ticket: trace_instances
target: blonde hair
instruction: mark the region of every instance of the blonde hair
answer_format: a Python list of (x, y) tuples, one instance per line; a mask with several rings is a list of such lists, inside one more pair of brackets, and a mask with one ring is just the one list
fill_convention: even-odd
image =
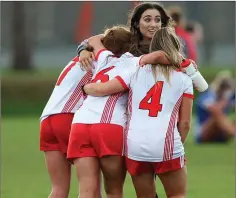
[(219, 88), (221, 83), (223, 82), (221, 81), (225, 81), (225, 80), (230, 82), (231, 80), (232, 82), (233, 77), (231, 72), (228, 70), (222, 70), (224, 71), (220, 71), (215, 77), (210, 86), (212, 90), (216, 92), (216, 90), (217, 92)]
[(170, 65), (162, 65), (160, 64), (156, 65), (152, 65), (152, 72), (156, 82), (156, 70), (158, 66), (158, 71), (162, 73), (165, 77), (169, 83), (170, 78), (170, 74), (173, 70), (181, 68), (180, 67), (180, 65), (182, 61), (182, 56), (180, 55), (181, 45), (181, 44), (176, 34), (174, 29), (171, 27), (166, 27), (158, 30), (156, 32), (152, 39), (150, 46), (150, 52), (161, 50), (164, 51), (165, 54), (170, 63)]

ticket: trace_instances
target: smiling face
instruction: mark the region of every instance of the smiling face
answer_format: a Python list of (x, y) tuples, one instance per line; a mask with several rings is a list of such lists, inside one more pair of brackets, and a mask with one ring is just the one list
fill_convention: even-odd
[(139, 23), (140, 32), (142, 33), (144, 41), (145, 40), (151, 40), (156, 31), (160, 29), (162, 25), (161, 20), (161, 16), (159, 11), (155, 9), (147, 9), (141, 16)]

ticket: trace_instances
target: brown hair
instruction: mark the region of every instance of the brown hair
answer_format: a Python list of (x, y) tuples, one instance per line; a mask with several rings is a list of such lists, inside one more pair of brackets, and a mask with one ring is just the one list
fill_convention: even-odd
[(126, 26), (116, 25), (118, 26), (114, 26), (111, 28), (107, 28), (104, 32), (104, 37), (102, 41), (104, 46), (110, 51), (117, 55), (120, 55), (128, 51), (129, 51), (130, 47), (132, 34)]
[(168, 66), (159, 64), (157, 65), (152, 65), (152, 70), (155, 80), (156, 78), (156, 68), (157, 66), (159, 70), (166, 78), (168, 82), (169, 80), (170, 74), (173, 69), (181, 68), (180, 67), (180, 65), (182, 61), (182, 58), (179, 52), (180, 52), (181, 48), (181, 44), (176, 34), (174, 29), (170, 27), (166, 27), (164, 28), (159, 29), (161, 30), (157, 30), (152, 39), (150, 46), (150, 52), (161, 50), (164, 51), (170, 63)]
[(134, 54), (136, 57), (136, 54), (141, 55), (149, 53), (146, 47), (145, 44), (142, 43), (143, 39), (143, 36), (141, 32), (140, 33), (139, 25), (140, 19), (142, 15), (146, 10), (151, 9), (155, 9), (159, 11), (161, 16), (162, 27), (166, 27), (170, 25), (172, 25), (171, 20), (171, 19), (168, 15), (166, 10), (160, 4), (153, 2), (143, 2), (145, 3), (141, 3), (135, 7), (131, 13), (130, 13), (128, 21), (128, 25), (132, 34), (132, 46), (130, 50), (130, 53)]
[(168, 10), (168, 12), (172, 19), (175, 25), (180, 25), (181, 22), (183, 18), (183, 16), (181, 7), (177, 6), (172, 6), (174, 7), (170, 7)]

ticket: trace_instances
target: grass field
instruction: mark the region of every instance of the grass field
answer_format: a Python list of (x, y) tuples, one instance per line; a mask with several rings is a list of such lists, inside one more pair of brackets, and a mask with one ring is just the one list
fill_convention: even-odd
[[(46, 198), (50, 190), (50, 185), (44, 162), (44, 158), (43, 153), (39, 152), (39, 122), (37, 117), (7, 117), (2, 119), (2, 194), (1, 198)], [(235, 197), (234, 192), (235, 181), (234, 156), (234, 146), (233, 142), (227, 145), (217, 145), (213, 144), (209, 145), (195, 145), (192, 140), (191, 136), (189, 136), (186, 148), (189, 180), (188, 178), (188, 198), (231, 198)], [(128, 175), (125, 185), (125, 198), (135, 198), (135, 193), (130, 179)], [(77, 197), (76, 180), (74, 174), (73, 176), (71, 192), (69, 198)], [(157, 185), (158, 191), (161, 198), (165, 197), (162, 185), (158, 181)]]

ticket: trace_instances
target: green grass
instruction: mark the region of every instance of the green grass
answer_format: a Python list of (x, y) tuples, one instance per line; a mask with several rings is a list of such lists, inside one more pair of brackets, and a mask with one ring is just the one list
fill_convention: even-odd
[[(2, 194), (1, 198), (46, 198), (50, 191), (50, 185), (49, 180), (44, 162), (44, 158), (43, 153), (39, 151), (39, 121), (37, 117), (9, 117), (2, 119)], [(195, 145), (192, 140), (192, 136), (189, 136), (186, 146), (188, 173), (188, 198), (231, 198), (235, 197), (234, 193), (235, 189), (234, 188), (235, 184), (234, 180), (235, 176), (234, 163), (234, 146), (233, 142), (226, 145), (218, 145), (214, 144), (206, 145)], [(125, 198), (135, 198), (135, 193), (130, 179), (128, 175), (125, 185)], [(77, 197), (77, 187), (74, 171), (73, 176), (70, 198)], [(157, 185), (158, 192), (161, 198), (165, 198), (165, 195), (162, 186), (158, 180)]]
[[(52, 77), (53, 78), (57, 78), (64, 66), (62, 65), (57, 68), (35, 68), (31, 71), (15, 71), (10, 69), (6, 69), (6, 68), (1, 69), (1, 75), (2, 77), (21, 78), (26, 79), (31, 79), (39, 77), (48, 78)], [(229, 66), (229, 65), (221, 67), (216, 67), (210, 66), (200, 65), (198, 69), (199, 69), (202, 74), (207, 77), (210, 76), (214, 76), (219, 72), (223, 70), (230, 70), (235, 76), (235, 73), (234, 66)]]

